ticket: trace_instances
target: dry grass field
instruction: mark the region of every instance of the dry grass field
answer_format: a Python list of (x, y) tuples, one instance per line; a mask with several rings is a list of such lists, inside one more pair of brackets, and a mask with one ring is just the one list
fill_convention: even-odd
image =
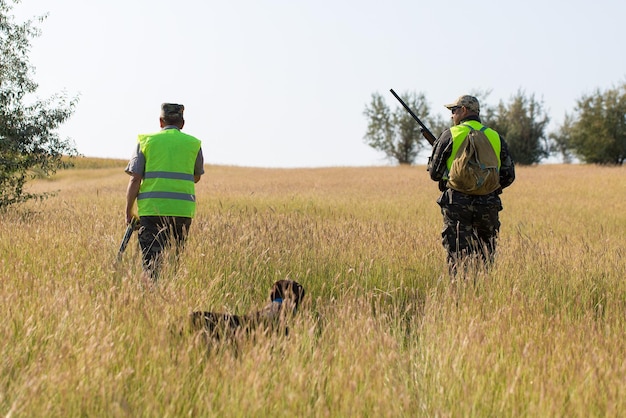
[[(445, 255), (440, 243), (441, 217), (435, 201), (439, 193), (423, 167), (276, 169), (209, 166), (197, 188), (198, 212), (181, 260), (167, 264), (156, 290), (144, 290), (140, 284), (140, 259), (135, 236), (120, 263), (115, 256), (124, 231), (125, 161), (80, 160), (76, 168), (61, 171), (51, 180), (35, 180), (29, 190), (57, 193), (43, 202), (30, 202), (0, 215), (0, 415), (15, 417), (326, 416), (330, 417), (427, 416), (456, 417), (621, 416), (626, 410), (626, 168), (555, 165), (518, 168), (518, 180), (503, 195), (502, 229), (497, 263), (491, 271), (452, 287), (445, 273)], [(299, 281), (307, 290), (305, 302), (291, 323), (289, 337), (260, 332), (233, 345), (224, 343), (208, 350), (200, 337), (172, 332), (193, 309), (243, 313), (265, 305), (272, 282), (286, 278)]]

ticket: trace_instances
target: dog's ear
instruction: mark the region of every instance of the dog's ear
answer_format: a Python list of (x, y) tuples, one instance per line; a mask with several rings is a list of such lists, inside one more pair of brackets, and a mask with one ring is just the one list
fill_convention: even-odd
[(283, 289), (283, 298), (289, 299), (293, 302), (295, 310), (298, 308), (304, 296), (305, 292), (303, 286), (299, 283), (295, 281), (291, 280), (283, 280), (281, 284), (281, 288)]
[(302, 285), (295, 281), (291, 281), (291, 292), (293, 293), (294, 297), (295, 308), (297, 309), (305, 295), (305, 291)]

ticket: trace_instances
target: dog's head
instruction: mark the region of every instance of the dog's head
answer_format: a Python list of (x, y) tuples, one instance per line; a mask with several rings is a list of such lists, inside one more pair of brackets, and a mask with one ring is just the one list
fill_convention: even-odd
[(270, 293), (270, 298), (271, 302), (282, 302), (288, 301), (293, 307), (294, 312), (298, 308), (305, 294), (305, 291), (302, 285), (295, 281), (291, 280), (279, 280), (273, 284)]

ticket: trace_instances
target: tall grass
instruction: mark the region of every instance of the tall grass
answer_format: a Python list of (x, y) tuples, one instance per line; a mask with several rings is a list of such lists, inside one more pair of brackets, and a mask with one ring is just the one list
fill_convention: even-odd
[[(497, 262), (490, 272), (453, 286), (445, 276), (445, 255), (440, 243), (441, 217), (435, 201), (438, 193), (422, 167), (271, 169), (209, 166), (197, 189), (199, 210), (181, 261), (166, 265), (157, 289), (149, 292), (140, 285), (140, 259), (135, 236), (120, 264), (114, 260), (124, 228), (125, 163), (114, 166), (96, 164), (59, 172), (53, 181), (33, 182), (32, 191), (60, 190), (55, 197), (2, 213), (0, 224), (0, 355), (0, 414), (7, 416), (579, 416), (618, 416), (626, 409), (625, 274), (626, 222), (625, 169), (579, 166), (543, 166), (518, 169), (518, 181), (503, 195), (502, 230)], [(304, 304), (291, 324), (289, 337), (260, 334), (241, 343), (237, 351), (227, 344), (208, 352), (201, 339), (171, 333), (190, 311), (198, 309), (241, 313), (263, 306), (272, 282), (285, 277), (300, 281), (308, 291)]]

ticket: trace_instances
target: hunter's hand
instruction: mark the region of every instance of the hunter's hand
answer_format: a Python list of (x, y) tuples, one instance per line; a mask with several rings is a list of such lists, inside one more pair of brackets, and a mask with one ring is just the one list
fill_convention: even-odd
[(139, 219), (138, 216), (131, 212), (126, 214), (126, 223), (127, 225), (137, 221)]

